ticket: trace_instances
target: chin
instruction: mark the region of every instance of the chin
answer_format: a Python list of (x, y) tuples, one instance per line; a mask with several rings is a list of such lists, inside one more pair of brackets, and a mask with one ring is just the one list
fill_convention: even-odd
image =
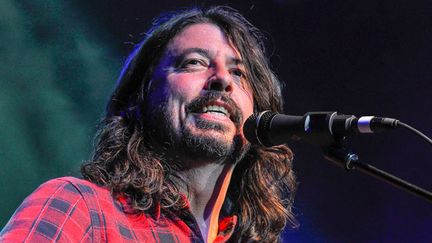
[(228, 124), (212, 121), (201, 119), (195, 119), (193, 123), (189, 123), (191, 124), (186, 128), (190, 133), (194, 133), (198, 136), (203, 136), (201, 135), (212, 137), (217, 136), (215, 137), (224, 138), (228, 143), (228, 139), (232, 141), (232, 138), (235, 133), (234, 128), (228, 125)]
[(189, 154), (196, 157), (204, 159), (215, 159), (219, 160), (228, 157), (233, 151), (234, 146), (232, 139), (230, 142), (227, 138), (225, 134), (223, 134), (219, 131), (211, 130), (207, 131), (199, 130), (201, 131), (189, 132), (183, 132), (183, 139), (185, 147)]
[(181, 141), (182, 147), (181, 151), (186, 158), (192, 158), (196, 161), (215, 161), (227, 163), (236, 163), (241, 159), (248, 150), (249, 146), (242, 137), (241, 135), (234, 135), (234, 131), (224, 131), (223, 127), (215, 125), (217, 127), (198, 128), (195, 126), (192, 128), (188, 128), (182, 129)]

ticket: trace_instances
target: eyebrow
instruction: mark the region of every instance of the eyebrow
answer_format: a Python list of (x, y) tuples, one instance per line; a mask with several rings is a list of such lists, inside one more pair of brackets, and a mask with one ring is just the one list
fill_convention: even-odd
[[(211, 53), (208, 49), (198, 48), (187, 48), (181, 52), (181, 54), (175, 57), (175, 63), (178, 64), (189, 54), (193, 53), (197, 53), (209, 59), (213, 58), (212, 57)], [(240, 65), (244, 65), (244, 63), (242, 59), (234, 57), (233, 57), (229, 59), (229, 64)]]
[(236, 65), (240, 65), (244, 66), (244, 63), (242, 59), (236, 58), (231, 58), (230, 62)]

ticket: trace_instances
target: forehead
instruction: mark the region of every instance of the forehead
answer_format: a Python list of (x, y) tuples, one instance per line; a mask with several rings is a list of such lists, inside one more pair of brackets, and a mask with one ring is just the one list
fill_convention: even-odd
[(193, 24), (187, 27), (174, 37), (167, 47), (168, 52), (174, 54), (178, 54), (187, 49), (194, 48), (200, 48), (208, 51), (212, 54), (216, 55), (220, 53), (232, 58), (241, 59), (240, 54), (222, 30), (217, 26), (213, 24), (209, 23), (201, 23), (197, 24)]

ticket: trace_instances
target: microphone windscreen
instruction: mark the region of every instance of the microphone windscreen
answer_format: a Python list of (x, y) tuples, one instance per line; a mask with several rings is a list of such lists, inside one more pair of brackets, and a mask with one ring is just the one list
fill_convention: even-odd
[(243, 127), (243, 132), (246, 138), (250, 143), (258, 145), (262, 145), (268, 147), (275, 145), (269, 140), (268, 134), (270, 127), (270, 123), (272, 119), (276, 114), (268, 110), (262, 112), (251, 115), (246, 121)]
[(243, 132), (245, 137), (250, 143), (255, 144), (259, 144), (256, 133), (258, 113), (255, 113), (249, 117), (245, 122), (243, 126)]

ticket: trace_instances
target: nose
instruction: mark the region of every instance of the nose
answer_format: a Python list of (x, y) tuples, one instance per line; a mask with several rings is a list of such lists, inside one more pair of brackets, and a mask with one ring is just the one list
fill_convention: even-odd
[(206, 90), (213, 91), (226, 92), (231, 93), (233, 89), (232, 84), (232, 78), (229, 71), (226, 68), (222, 67), (216, 68), (218, 67), (214, 67), (214, 72), (210, 78), (208, 80), (205, 87)]

